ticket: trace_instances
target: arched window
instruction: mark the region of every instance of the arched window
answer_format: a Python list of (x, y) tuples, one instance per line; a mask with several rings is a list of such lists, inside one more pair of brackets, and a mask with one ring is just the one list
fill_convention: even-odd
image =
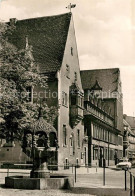
[(42, 132), (39, 132), (35, 134), (38, 135), (37, 146), (38, 147), (46, 147), (47, 145), (47, 137), (46, 133)]

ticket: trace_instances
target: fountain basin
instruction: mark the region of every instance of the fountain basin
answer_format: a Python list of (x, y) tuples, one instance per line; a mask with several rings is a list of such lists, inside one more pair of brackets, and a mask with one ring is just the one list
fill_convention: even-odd
[(74, 186), (74, 181), (73, 177), (68, 176), (56, 175), (50, 175), (50, 178), (31, 178), (27, 176), (13, 176), (5, 177), (5, 185), (7, 188), (22, 189), (32, 189), (30, 190), (36, 189), (40, 190), (51, 189), (69, 189)]

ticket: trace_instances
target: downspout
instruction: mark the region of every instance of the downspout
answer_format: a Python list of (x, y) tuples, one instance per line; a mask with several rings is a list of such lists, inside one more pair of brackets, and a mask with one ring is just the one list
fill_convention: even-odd
[(108, 167), (109, 165), (109, 155), (110, 157), (109, 148), (109, 130), (108, 133)]

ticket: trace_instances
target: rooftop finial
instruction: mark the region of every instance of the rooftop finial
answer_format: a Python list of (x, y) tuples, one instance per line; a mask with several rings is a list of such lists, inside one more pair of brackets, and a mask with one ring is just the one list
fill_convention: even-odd
[(70, 3), (66, 8), (70, 10), (71, 13), (71, 9), (76, 7), (76, 4), (72, 4)]

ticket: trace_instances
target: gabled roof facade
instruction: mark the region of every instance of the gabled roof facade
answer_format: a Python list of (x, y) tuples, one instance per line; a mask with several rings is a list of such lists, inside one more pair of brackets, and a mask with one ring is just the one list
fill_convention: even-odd
[(128, 131), (131, 135), (135, 136), (132, 130), (131, 131), (131, 127), (128, 122), (124, 119), (123, 118), (123, 122), (124, 126), (126, 126)]
[(89, 70), (85, 70), (81, 71), (81, 75), (82, 85), (84, 90), (87, 89), (92, 89), (96, 82), (96, 81), (100, 84), (100, 88), (102, 88), (102, 91), (107, 92), (111, 91), (110, 92), (110, 93), (114, 92), (118, 90), (119, 74), (119, 69), (117, 68), (113, 68), (115, 69), (105, 69)]
[(131, 116), (124, 115), (124, 118), (126, 122), (130, 125), (131, 129), (135, 129), (135, 117)]
[[(32, 48), (32, 54), (36, 63), (38, 64), (40, 73), (44, 73), (57, 72), (60, 68), (62, 63), (65, 47), (66, 42), (71, 18), (71, 13), (68, 13), (60, 15), (45, 17), (35, 18), (23, 20), (16, 20), (14, 25), (15, 29), (12, 34), (9, 38), (9, 42), (10, 42), (15, 45), (18, 49), (25, 49), (26, 45), (26, 37), (27, 37), (29, 44)], [(11, 23), (13, 26), (13, 22), (11, 19)]]

